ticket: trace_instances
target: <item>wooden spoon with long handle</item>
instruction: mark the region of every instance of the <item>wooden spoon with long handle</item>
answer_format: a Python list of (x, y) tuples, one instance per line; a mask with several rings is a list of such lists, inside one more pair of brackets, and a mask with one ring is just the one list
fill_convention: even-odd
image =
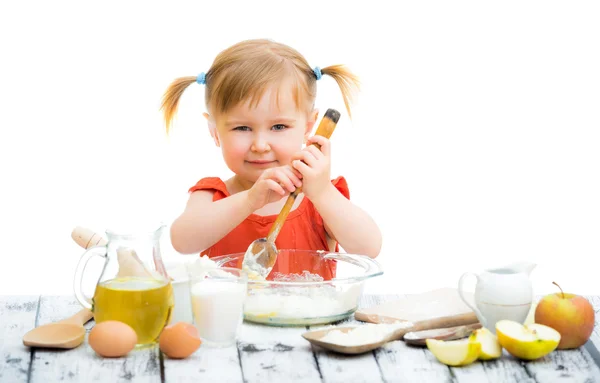
[[(85, 329), (83, 325), (93, 318), (93, 314), (89, 309), (84, 308), (72, 316), (63, 320), (39, 326), (26, 333), (23, 337), (23, 345), (31, 347), (57, 348), (68, 349), (77, 347), (83, 342), (85, 335)], [(86, 249), (95, 246), (100, 246), (106, 244), (106, 240), (99, 235), (87, 229), (76, 227), (72, 233), (72, 237), (78, 245)]]
[[(373, 341), (366, 341), (361, 344), (347, 345), (334, 343), (323, 340), (327, 333), (331, 331), (338, 330), (344, 333), (351, 331), (360, 326), (346, 327), (333, 327), (326, 329), (309, 331), (302, 334), (302, 337), (314, 344), (326, 349), (345, 354), (359, 354), (374, 350), (391, 341), (400, 340), (404, 340), (408, 343), (413, 344), (421, 344), (421, 340), (423, 341), (428, 338), (448, 340), (453, 339), (459, 339), (467, 336), (477, 328), (481, 328), (481, 324), (477, 323), (468, 325), (456, 326), (448, 328), (447, 325), (453, 322), (443, 319), (437, 319), (424, 320), (415, 322), (403, 321), (387, 324), (377, 324), (374, 326), (387, 326), (394, 325), (399, 326), (395, 329), (391, 329), (389, 333), (384, 337)], [(410, 334), (409, 339), (405, 339), (405, 336)]]
[(23, 345), (31, 347), (55, 348), (70, 349), (77, 347), (83, 342), (85, 335), (85, 328), (82, 326), (94, 317), (90, 310), (84, 309), (70, 317), (60, 321), (51, 323), (36, 327), (28, 332), (23, 337)]
[[(263, 279), (267, 277), (276, 262), (278, 252), (275, 245), (275, 241), (297, 197), (302, 192), (302, 187), (298, 187), (295, 191), (290, 194), (270, 230), (266, 238), (260, 238), (251, 243), (244, 256), (242, 265), (242, 269), (258, 274), (258, 277)], [(340, 118), (340, 114), (337, 110), (329, 108), (325, 113), (319, 125), (315, 134), (328, 138), (330, 138)], [(316, 146), (320, 149), (319, 144), (313, 143)]]

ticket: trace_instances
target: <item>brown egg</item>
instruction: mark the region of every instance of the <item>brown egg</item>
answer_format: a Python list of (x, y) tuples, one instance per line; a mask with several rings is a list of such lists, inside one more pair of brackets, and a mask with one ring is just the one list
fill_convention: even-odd
[(125, 355), (131, 351), (135, 346), (137, 342), (137, 334), (130, 326), (122, 322), (113, 320), (101, 322), (95, 325), (89, 334), (88, 341), (89, 345), (95, 352), (104, 357), (120, 357)]
[(165, 327), (162, 332), (159, 339), (159, 344), (160, 350), (170, 358), (177, 359), (186, 358), (195, 352), (201, 344), (201, 340), (199, 337), (196, 327), (191, 324), (184, 322), (179, 322), (173, 325)]

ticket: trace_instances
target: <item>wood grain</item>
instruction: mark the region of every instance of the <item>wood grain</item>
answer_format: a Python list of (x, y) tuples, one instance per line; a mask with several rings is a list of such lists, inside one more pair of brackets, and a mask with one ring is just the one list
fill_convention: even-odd
[[(369, 352), (361, 355), (343, 355), (329, 351), (317, 346), (311, 346), (324, 382), (328, 383), (363, 382), (367, 383), (372, 382), (384, 382), (373, 352)], [(312, 330), (325, 329), (334, 326), (346, 326), (361, 325), (362, 323), (352, 318), (331, 325), (321, 326), (311, 326), (307, 329)], [(359, 306), (371, 304), (373, 300), (364, 296)]]
[(22, 336), (28, 331), (32, 329), (36, 326), (36, 320), (39, 298), (39, 296), (0, 296), (0, 382), (27, 382), (28, 380), (31, 355), (32, 351), (22, 343)]
[(301, 337), (301, 333), (307, 330), (303, 327), (275, 327), (251, 323), (245, 323), (242, 327), (238, 339), (238, 344), (243, 372), (245, 382), (316, 382), (321, 381), (321, 375), (314, 357), (309, 343)]
[[(124, 358), (102, 358), (93, 351), (87, 341), (88, 335), (87, 332), (84, 343), (75, 349), (58, 351), (49, 349), (35, 349), (32, 361), (30, 383), (49, 383), (47, 381), (78, 382), (161, 382), (161, 371), (158, 350), (157, 346), (131, 352)], [(73, 298), (50, 296), (44, 296), (40, 301), (38, 324), (43, 324), (57, 321), (74, 314), (81, 309), (81, 305)], [(88, 333), (95, 322), (91, 321), (85, 325)]]
[[(237, 347), (217, 348), (201, 347), (189, 359), (171, 360), (161, 355), (157, 346), (133, 351), (125, 358), (107, 359), (97, 356), (86, 342), (74, 350), (32, 350), (22, 345), (21, 336), (35, 326), (43, 324), (63, 319), (81, 310), (79, 305), (72, 297), (0, 296), (0, 382), (51, 382), (55, 381), (76, 382), (184, 382), (207, 381), (230, 382), (417, 382), (469, 382), (600, 382), (600, 353), (594, 344), (600, 345), (598, 326), (587, 345), (576, 350), (558, 350), (536, 361), (528, 362), (518, 360), (504, 352), (502, 358), (492, 361), (476, 362), (468, 366), (451, 368), (439, 363), (426, 348), (409, 346), (402, 341), (394, 341), (374, 352), (352, 357), (332, 353), (312, 346), (299, 335), (308, 329), (304, 327), (282, 328), (244, 323), (241, 330)], [(360, 304), (363, 309), (400, 297), (395, 295), (364, 296)], [(596, 311), (600, 310), (600, 297), (588, 297)], [(345, 324), (355, 324), (355, 320), (346, 320)], [(91, 329), (94, 322), (89, 322), (85, 327)]]

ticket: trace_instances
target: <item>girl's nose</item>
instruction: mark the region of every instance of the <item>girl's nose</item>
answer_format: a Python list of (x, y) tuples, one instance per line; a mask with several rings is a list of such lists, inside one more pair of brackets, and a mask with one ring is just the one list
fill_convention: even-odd
[(254, 139), (252, 145), (251, 150), (257, 152), (266, 152), (270, 150), (270, 147), (267, 140), (263, 139), (265, 138), (260, 135), (257, 135)]

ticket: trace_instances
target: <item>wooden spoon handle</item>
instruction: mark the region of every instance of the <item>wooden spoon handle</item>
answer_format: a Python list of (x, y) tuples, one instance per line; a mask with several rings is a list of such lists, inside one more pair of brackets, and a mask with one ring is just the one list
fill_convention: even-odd
[[(271, 228), (267, 236), (267, 241), (273, 243), (274, 243), (297, 197), (302, 192), (302, 187), (298, 187), (295, 191), (291, 193)], [(315, 134), (329, 139), (333, 133), (341, 115), (337, 110), (329, 108), (325, 113), (319, 125)], [(313, 143), (316, 146), (320, 149), (320, 145)]]
[(70, 317), (60, 321), (57, 323), (71, 323), (80, 325), (84, 326), (83, 325), (93, 318), (93, 313), (89, 310), (86, 308), (84, 308), (77, 313)]

